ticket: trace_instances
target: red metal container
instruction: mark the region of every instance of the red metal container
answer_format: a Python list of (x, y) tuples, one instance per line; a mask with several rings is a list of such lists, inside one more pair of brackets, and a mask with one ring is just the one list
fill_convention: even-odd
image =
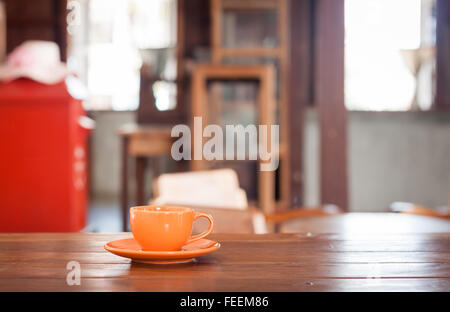
[(89, 132), (79, 124), (80, 117), (85, 115), (81, 102), (70, 95), (64, 82), (54, 85), (45, 85), (26, 79), (19, 79), (12, 82), (0, 84), (0, 232), (67, 232), (78, 231), (84, 228), (86, 223), (87, 197), (87, 136)]

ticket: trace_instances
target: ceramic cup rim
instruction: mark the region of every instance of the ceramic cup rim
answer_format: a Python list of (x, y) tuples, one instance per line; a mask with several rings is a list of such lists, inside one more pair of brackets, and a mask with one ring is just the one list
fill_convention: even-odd
[(190, 212), (193, 212), (193, 209), (188, 207), (177, 206), (159, 205), (143, 205), (139, 206), (135, 206), (130, 208), (130, 212), (132, 213), (137, 212), (152, 214), (182, 214)]

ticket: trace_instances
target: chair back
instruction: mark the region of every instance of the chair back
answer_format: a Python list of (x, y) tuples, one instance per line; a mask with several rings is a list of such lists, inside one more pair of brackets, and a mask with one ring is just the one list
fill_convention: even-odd
[[(249, 208), (246, 194), (244, 190), (239, 187), (239, 183), (237, 175), (235, 171), (231, 169), (217, 169), (219, 170), (198, 171), (179, 173), (163, 174), (155, 180), (153, 187), (155, 198), (149, 202), (153, 205), (178, 205), (191, 207), (198, 211), (211, 214), (215, 221), (215, 225), (213, 233), (267, 233), (265, 218), (263, 214), (254, 209)], [(198, 233), (207, 228), (207, 221), (202, 218), (194, 223), (193, 232), (194, 234)]]
[(446, 207), (440, 211), (439, 210), (411, 203), (405, 202), (395, 202), (390, 205), (390, 211), (400, 213), (412, 214), (431, 217), (447, 219), (450, 219), (449, 207)]
[(235, 171), (231, 169), (217, 169), (219, 170), (199, 171), (164, 174), (158, 177), (153, 184), (153, 191), (156, 197), (150, 202), (153, 204), (166, 204), (192, 206), (197, 206), (243, 210), (247, 209), (248, 205), (246, 194), (244, 190), (239, 187), (239, 183), (237, 175)]
[[(222, 233), (245, 234), (250, 233), (263, 234), (268, 232), (264, 215), (258, 211), (251, 209), (242, 210), (221, 208), (193, 207), (195, 211), (205, 212), (211, 215), (215, 221), (215, 225), (213, 233)], [(208, 226), (207, 219), (201, 218), (193, 224), (193, 235), (204, 231)]]

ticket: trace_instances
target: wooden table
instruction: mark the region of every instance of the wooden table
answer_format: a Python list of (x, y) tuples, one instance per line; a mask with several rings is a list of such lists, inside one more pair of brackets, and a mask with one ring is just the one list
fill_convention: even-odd
[[(0, 291), (450, 291), (450, 233), (400, 233), (381, 230), (377, 233), (373, 231), (345, 232), (332, 234), (311, 232), (292, 234), (215, 234), (210, 237), (223, 245), (214, 253), (199, 258), (193, 263), (173, 265), (149, 265), (134, 263), (105, 251), (102, 245), (111, 240), (130, 237), (131, 233), (111, 234), (0, 234)], [(70, 286), (66, 285), (67, 263), (74, 260), (81, 264), (81, 286)], [(425, 217), (424, 222), (432, 226), (435, 220)], [(370, 222), (369, 215), (365, 222)]]
[(450, 232), (450, 220), (409, 214), (397, 213), (346, 213), (322, 218), (302, 218), (283, 223), (281, 227), (282, 232), (293, 233), (301, 232), (322, 233), (361, 234), (366, 234), (370, 233), (375, 234), (384, 233), (382, 234), (433, 233), (443, 233)]

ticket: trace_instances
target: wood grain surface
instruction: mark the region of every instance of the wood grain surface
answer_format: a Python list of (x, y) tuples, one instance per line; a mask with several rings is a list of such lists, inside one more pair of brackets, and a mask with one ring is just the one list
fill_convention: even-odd
[[(366, 232), (317, 233), (311, 232), (284, 234), (213, 234), (210, 238), (221, 242), (222, 247), (214, 253), (198, 258), (193, 263), (170, 265), (153, 265), (133, 263), (128, 259), (113, 255), (102, 249), (105, 243), (112, 240), (131, 237), (131, 233), (109, 234), (64, 233), (58, 234), (0, 234), (0, 291), (450, 291), (450, 233), (400, 233), (386, 232), (380, 229), (378, 233), (372, 231)], [(67, 262), (75, 260), (81, 264), (81, 286), (67, 286)], [(425, 218), (430, 222), (435, 219)]]

